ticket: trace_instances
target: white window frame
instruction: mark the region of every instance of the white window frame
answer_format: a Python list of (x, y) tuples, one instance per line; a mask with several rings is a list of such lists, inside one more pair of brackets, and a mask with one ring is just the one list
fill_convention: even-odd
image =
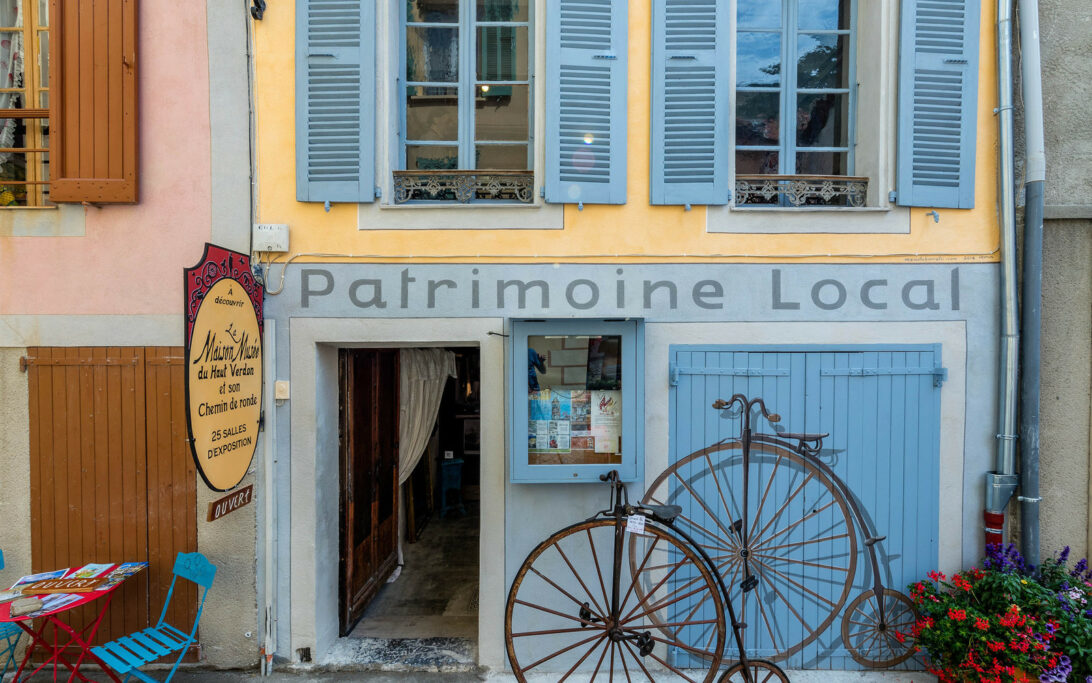
[[(375, 202), (358, 204), (358, 230), (441, 229), (468, 230), (563, 229), (564, 205), (544, 203), (540, 190), (544, 183), (545, 159), (545, 83), (538, 75), (546, 70), (545, 50), (538, 47), (545, 44), (547, 0), (532, 1), (531, 37), (532, 51), (530, 81), (533, 106), (531, 146), (533, 150), (534, 200), (532, 204), (445, 203), (393, 204), (393, 171), (400, 168), (399, 159), (404, 153), (400, 140), (400, 79), (404, 73), (402, 50), (401, 0), (377, 0), (376, 33), (376, 184), (381, 194)], [(433, 211), (444, 211), (444, 221), (437, 221)]]
[[(899, 30), (899, 4), (876, 0), (857, 0), (855, 57), (857, 66), (855, 73), (857, 95), (854, 118), (856, 130), (849, 133), (853, 143), (854, 175), (869, 177), (869, 186), (865, 207), (813, 207), (709, 206), (707, 214), (707, 232), (784, 234), (789, 233), (872, 234), (877, 233), (906, 234), (910, 232), (910, 215), (907, 208), (896, 206), (889, 198), (895, 187), (895, 155), (897, 143), (897, 113)], [(737, 47), (736, 30), (737, 0), (730, 0), (731, 54), (735, 56)], [(729, 126), (730, 185), (735, 185), (735, 127)], [(734, 58), (730, 65), (729, 110), (734, 121), (736, 69)], [(867, 136), (857, 133), (867, 129)], [(847, 220), (852, 215), (860, 218)]]

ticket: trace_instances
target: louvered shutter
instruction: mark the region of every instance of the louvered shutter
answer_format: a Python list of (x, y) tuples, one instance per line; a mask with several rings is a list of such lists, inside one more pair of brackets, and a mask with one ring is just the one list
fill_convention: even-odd
[(651, 204), (728, 204), (730, 196), (727, 175), (728, 160), (729, 29), (728, 0), (655, 0), (653, 4), (653, 42), (651, 168)]
[(625, 202), (626, 180), (626, 114), (627, 42), (627, 0), (560, 0), (547, 11), (546, 192), (547, 201), (561, 203), (593, 203), (620, 204)]
[(127, 203), (137, 201), (137, 17), (137, 0), (50, 0), (50, 18), (53, 26), (50, 44), (50, 199), (55, 202)]
[(296, 68), (296, 163), (297, 197), (298, 201), (369, 202), (374, 199), (375, 59), (375, 0), (298, 0), (297, 5)]
[(953, 208), (973, 208), (975, 163), (980, 9), (978, 0), (903, 0), (899, 77), (899, 128), (897, 202), (902, 205)]

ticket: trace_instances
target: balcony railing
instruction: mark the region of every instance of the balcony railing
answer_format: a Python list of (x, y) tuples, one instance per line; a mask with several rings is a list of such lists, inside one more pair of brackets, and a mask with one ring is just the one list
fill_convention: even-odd
[(453, 170), (408, 170), (394, 172), (394, 204), (400, 204), (412, 201), (442, 201), (464, 203), (479, 201), (505, 201), (529, 204), (533, 202), (533, 171)]
[(791, 207), (814, 206), (838, 206), (861, 207), (865, 205), (868, 186), (868, 177), (801, 175), (737, 175), (735, 186), (735, 206), (786, 206)]

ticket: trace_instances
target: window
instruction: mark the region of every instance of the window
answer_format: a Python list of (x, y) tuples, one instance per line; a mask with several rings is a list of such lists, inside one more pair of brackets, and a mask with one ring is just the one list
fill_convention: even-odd
[(783, 205), (864, 205), (867, 179), (851, 177), (854, 169), (855, 67), (856, 0), (739, 0), (737, 7), (735, 117), (736, 204)]
[(49, 205), (49, 0), (0, 0), (0, 117), (0, 207), (31, 207)]
[(426, 200), (457, 201), (491, 200), (532, 201), (532, 175), (530, 55), (530, 9), (528, 0), (406, 0), (403, 20), (404, 74), (401, 97), (403, 141), (401, 161), (405, 170), (395, 172), (396, 201)]
[(598, 475), (618, 469), (624, 479), (633, 480), (639, 476), (642, 435), (640, 413), (642, 374), (640, 327), (636, 321), (588, 321), (540, 321), (514, 322), (512, 338), (512, 415), (516, 425), (512, 429), (513, 481), (598, 481)]

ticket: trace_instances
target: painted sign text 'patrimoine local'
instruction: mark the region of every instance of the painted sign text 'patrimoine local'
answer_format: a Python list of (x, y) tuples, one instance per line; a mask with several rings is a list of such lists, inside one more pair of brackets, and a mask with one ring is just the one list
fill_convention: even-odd
[(204, 257), (197, 266), (185, 270), (186, 337), (185, 341), (187, 406), (191, 448), (198, 470), (210, 488), (223, 492), (238, 485), (246, 473), (255, 451), (262, 406), (263, 315), (261, 286), (254, 280), (247, 255), (206, 244)]

